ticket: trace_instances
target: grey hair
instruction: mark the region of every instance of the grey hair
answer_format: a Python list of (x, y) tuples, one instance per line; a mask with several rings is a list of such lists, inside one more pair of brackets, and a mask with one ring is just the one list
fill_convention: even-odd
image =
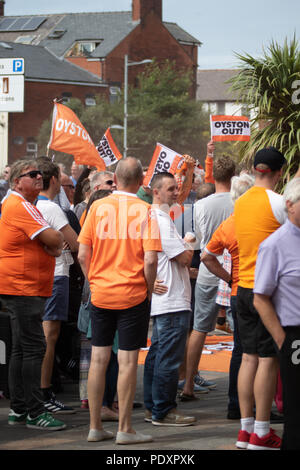
[(300, 199), (300, 177), (299, 177), (292, 179), (286, 186), (283, 195), (283, 197), (285, 205), (285, 210), (287, 210), (286, 206), (286, 202), (289, 201), (293, 204), (299, 201)]
[(231, 182), (231, 189), (230, 191), (232, 202), (235, 203), (235, 201), (251, 187), (254, 185), (255, 180), (254, 176), (250, 175), (246, 173), (244, 173), (239, 176), (236, 176), (232, 177)]
[(113, 173), (108, 171), (101, 171), (103, 172), (98, 172), (94, 174), (91, 178), (90, 185), (92, 191), (94, 191), (95, 187), (100, 183), (102, 179), (105, 175), (110, 176), (113, 180)]
[(21, 174), (23, 174), (26, 170), (30, 168), (34, 168), (38, 169), (37, 161), (35, 160), (17, 160), (11, 167), (11, 171), (9, 181), (11, 190), (12, 189), (14, 189), (15, 185), (15, 180), (19, 178)]

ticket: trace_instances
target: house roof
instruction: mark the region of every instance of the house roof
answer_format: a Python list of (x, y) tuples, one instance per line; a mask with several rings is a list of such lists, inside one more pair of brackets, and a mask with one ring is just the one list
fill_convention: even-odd
[(41, 46), (36, 46), (13, 43), (14, 42), (0, 42), (0, 58), (24, 58), (25, 64), (25, 80), (63, 82), (83, 84), (97, 86), (104, 86), (101, 82), (99, 77), (63, 59), (59, 59), (49, 51)]
[[(38, 28), (32, 32), (19, 30), (20, 31), (14, 31), (10, 28), (4, 31), (1, 30), (1, 21), (0, 24), (0, 40), (10, 41), (14, 41), (21, 36), (34, 36), (32, 44), (38, 44), (48, 48), (58, 57), (63, 57), (76, 41), (85, 40), (101, 40), (100, 44), (94, 51), (91, 56), (95, 58), (104, 58), (140, 23), (136, 21), (132, 21), (132, 12), (94, 12), (92, 13), (71, 13), (51, 15), (42, 15), (44, 19)], [(179, 42), (187, 42), (201, 45), (199, 41), (174, 23), (162, 22), (174, 38)], [(60, 30), (64, 34), (54, 39), (48, 37), (56, 30)], [(9, 20), (13, 18), (25, 18), (23, 17), (6, 17), (5, 15), (4, 19)], [(37, 14), (27, 18), (38, 18)]]
[(234, 93), (229, 90), (231, 85), (226, 82), (237, 74), (239, 70), (227, 69), (217, 69), (215, 70), (198, 70), (197, 75), (197, 100), (205, 102), (229, 101), (236, 101), (236, 97)]

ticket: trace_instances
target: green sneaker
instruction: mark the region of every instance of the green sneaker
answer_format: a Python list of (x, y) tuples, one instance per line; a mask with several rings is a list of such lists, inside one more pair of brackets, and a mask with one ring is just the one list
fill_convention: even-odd
[(53, 417), (50, 413), (46, 412), (43, 413), (35, 418), (30, 418), (29, 414), (27, 417), (26, 424), (27, 429), (28, 428), (35, 429), (48, 430), (52, 431), (61, 430), (66, 428), (66, 424), (61, 421), (54, 418)]
[(26, 423), (27, 413), (17, 414), (19, 413), (14, 412), (14, 410), (10, 409), (9, 415), (8, 418), (8, 424), (11, 425), (25, 425)]

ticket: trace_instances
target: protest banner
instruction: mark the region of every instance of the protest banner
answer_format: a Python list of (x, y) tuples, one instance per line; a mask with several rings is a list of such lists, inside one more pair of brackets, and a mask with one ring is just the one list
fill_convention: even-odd
[(211, 115), (210, 118), (211, 133), (211, 137), (214, 142), (231, 141), (250, 141), (250, 122), (248, 117), (244, 116), (237, 116), (215, 115)]
[(76, 115), (71, 109), (66, 106), (56, 102), (54, 104), (51, 135), (48, 145), (48, 149), (56, 150), (62, 152), (73, 155), (76, 164), (83, 164), (96, 167), (99, 171), (103, 171), (106, 167), (86, 129), (85, 129)]
[(165, 146), (159, 143), (157, 143), (152, 159), (144, 179), (144, 183), (143, 183), (146, 187), (150, 187), (153, 177), (157, 174), (162, 172), (166, 172), (170, 173), (174, 175), (178, 167), (183, 161), (183, 156), (179, 154)]
[(108, 128), (99, 143), (96, 147), (98, 152), (100, 156), (103, 160), (106, 166), (107, 167), (113, 164), (118, 162), (122, 157), (122, 155), (119, 151), (112, 137), (110, 132), (110, 128)]

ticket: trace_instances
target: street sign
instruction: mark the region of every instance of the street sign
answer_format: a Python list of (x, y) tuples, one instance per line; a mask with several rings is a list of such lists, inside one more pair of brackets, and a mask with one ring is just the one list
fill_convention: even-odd
[(6, 58), (4, 59), (0, 59), (0, 112), (24, 112), (24, 76), (25, 66), (23, 58)]
[(24, 75), (10, 75), (4, 76), (0, 75), (0, 112), (24, 112)]
[(0, 75), (20, 75), (24, 74), (24, 59), (22, 58), (6, 58), (4, 59), (0, 59)]

